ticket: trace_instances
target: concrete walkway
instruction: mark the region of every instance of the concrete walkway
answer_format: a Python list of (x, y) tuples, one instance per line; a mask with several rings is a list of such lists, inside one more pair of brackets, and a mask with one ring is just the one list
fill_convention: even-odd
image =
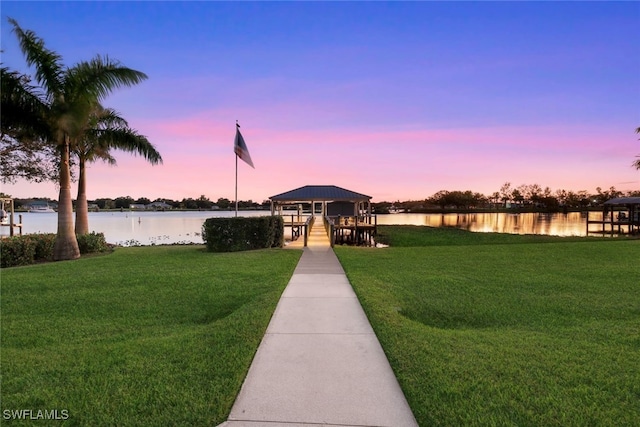
[(330, 247), (320, 218), (314, 226), (308, 243), (290, 281), (279, 302), (227, 421), (220, 427), (386, 426), (391, 427), (418, 426), (383, 351), (335, 254)]

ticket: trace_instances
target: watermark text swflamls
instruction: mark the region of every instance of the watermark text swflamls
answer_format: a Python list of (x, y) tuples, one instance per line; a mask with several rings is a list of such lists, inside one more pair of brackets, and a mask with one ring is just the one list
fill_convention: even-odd
[(69, 417), (69, 411), (65, 409), (60, 410), (56, 409), (46, 410), (38, 409), (40, 410), (28, 409), (19, 409), (15, 410), (5, 409), (2, 413), (3, 418), (6, 420), (67, 420)]

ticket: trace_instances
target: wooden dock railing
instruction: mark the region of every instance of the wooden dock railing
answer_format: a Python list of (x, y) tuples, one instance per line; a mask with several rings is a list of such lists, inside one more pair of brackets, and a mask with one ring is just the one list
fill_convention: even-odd
[(307, 219), (304, 226), (304, 246), (307, 247), (308, 245), (308, 239), (313, 225), (315, 220), (315, 216), (311, 216), (307, 218)]
[[(640, 232), (640, 212), (635, 212), (632, 218), (625, 210), (613, 210), (604, 214), (603, 214), (601, 219), (595, 219), (590, 218), (590, 212), (587, 210), (586, 217), (586, 235), (595, 233), (617, 235), (626, 234), (635, 234)], [(600, 230), (594, 231), (589, 225), (600, 225)]]
[(284, 222), (284, 226), (291, 228), (291, 240), (295, 241), (302, 237), (304, 241), (304, 246), (306, 247), (308, 243), (308, 239), (315, 219), (313, 216), (290, 215), (286, 217), (283, 216)]
[(337, 243), (344, 244), (372, 246), (375, 244), (374, 240), (377, 230), (377, 218), (374, 214), (370, 216), (360, 217), (336, 216), (338, 217), (325, 217), (325, 228), (332, 247)]

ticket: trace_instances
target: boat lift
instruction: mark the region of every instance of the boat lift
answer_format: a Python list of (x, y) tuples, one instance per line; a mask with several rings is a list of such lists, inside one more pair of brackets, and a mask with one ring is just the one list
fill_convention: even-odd
[(14, 228), (18, 228), (19, 235), (22, 235), (22, 217), (21, 213), (18, 217), (20, 222), (16, 223), (15, 221), (14, 202), (13, 198), (0, 198), (0, 225), (3, 227), (9, 227), (9, 236), (12, 237), (15, 233)]

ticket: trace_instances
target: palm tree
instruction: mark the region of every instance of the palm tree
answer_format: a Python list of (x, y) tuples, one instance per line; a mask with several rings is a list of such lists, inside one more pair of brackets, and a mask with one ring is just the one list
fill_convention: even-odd
[(78, 192), (76, 203), (76, 214), (75, 231), (77, 235), (89, 233), (88, 218), (88, 208), (86, 188), (86, 164), (100, 159), (115, 166), (116, 162), (110, 153), (110, 149), (117, 149), (141, 155), (153, 165), (163, 162), (160, 154), (144, 135), (140, 135), (134, 130), (130, 128), (126, 120), (121, 117), (118, 113), (111, 109), (104, 109), (98, 104), (95, 108), (88, 123), (88, 127), (72, 151), (78, 158), (79, 169)]
[(70, 152), (82, 138), (83, 131), (88, 128), (91, 113), (94, 107), (116, 88), (135, 85), (148, 77), (144, 73), (125, 67), (107, 57), (97, 56), (89, 61), (82, 61), (70, 68), (63, 66), (61, 55), (45, 47), (44, 41), (32, 31), (22, 29), (15, 20), (9, 19), (28, 65), (35, 68), (35, 81), (40, 85), (39, 108), (48, 127), (47, 137), (58, 149), (60, 154), (58, 223), (57, 234), (54, 249), (54, 260), (76, 259), (80, 255), (73, 224), (73, 211), (71, 195)]

